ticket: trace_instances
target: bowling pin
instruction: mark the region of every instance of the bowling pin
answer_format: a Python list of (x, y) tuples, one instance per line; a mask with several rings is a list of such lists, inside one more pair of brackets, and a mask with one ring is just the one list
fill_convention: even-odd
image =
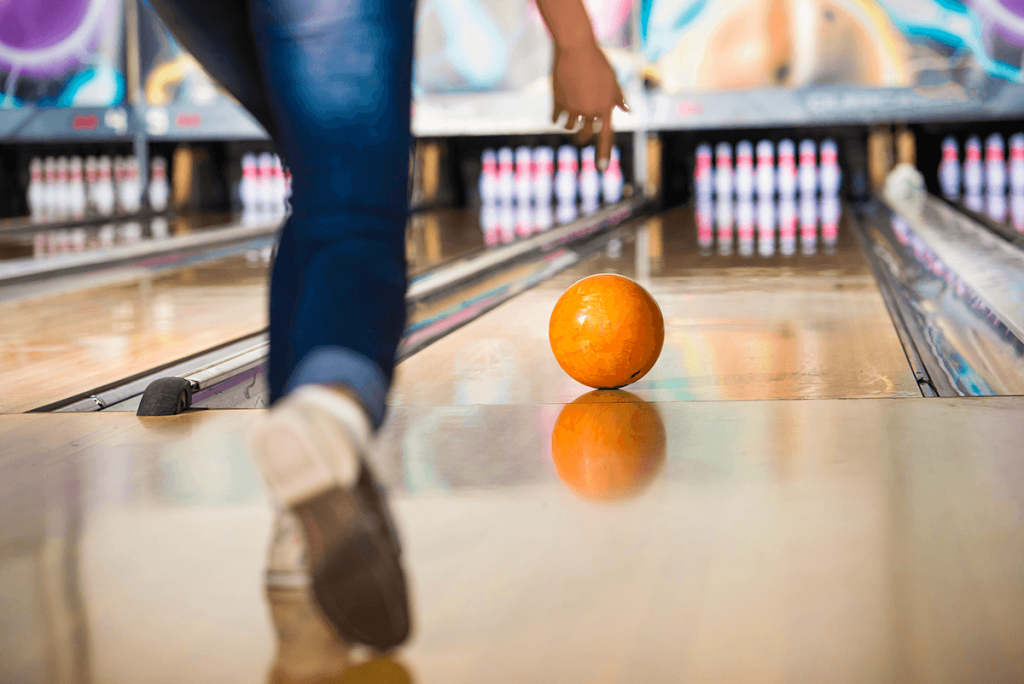
[(534, 226), (535, 232), (543, 232), (548, 230), (553, 226), (554, 220), (552, 205), (549, 202), (544, 204), (534, 204), (534, 210), (535, 214), (534, 219)]
[(258, 205), (262, 213), (267, 214), (272, 214), (274, 209), (273, 156), (270, 152), (263, 152), (258, 157)]
[(275, 154), (272, 158), (273, 162), (271, 169), (271, 188), (272, 212), (274, 216), (281, 217), (286, 213), (287, 207), (286, 192), (287, 194), (286, 181), (282, 162), (279, 156)]
[(533, 157), (531, 148), (525, 146), (521, 146), (516, 149), (515, 158), (515, 175), (514, 173), (516, 199), (520, 207), (524, 206), (528, 207), (532, 201), (533, 197)]
[(558, 224), (565, 224), (576, 220), (578, 213), (577, 206), (575, 201), (567, 202), (558, 201), (556, 211), (556, 220)]
[(98, 161), (96, 157), (89, 155), (85, 160), (85, 177), (86, 189), (87, 213), (98, 213), (96, 197), (96, 189), (98, 182)]
[(737, 199), (750, 201), (754, 191), (754, 150), (752, 144), (746, 140), (737, 143), (736, 150), (735, 187)]
[(256, 155), (251, 153), (246, 153), (242, 158), (241, 162), (242, 176), (239, 186), (239, 198), (241, 202), (243, 214), (250, 215), (254, 213), (258, 202), (258, 163)]
[(818, 190), (818, 178), (817, 149), (813, 140), (805, 139), (800, 142), (799, 149), (799, 163), (798, 174), (799, 190), (801, 197), (813, 197)]
[(822, 141), (820, 148), (820, 168), (819, 173), (821, 196), (837, 196), (839, 192), (841, 183), (841, 170), (838, 163), (838, 147), (836, 141), (830, 138)]
[(578, 160), (576, 148), (570, 145), (564, 145), (558, 148), (558, 169), (555, 179), (555, 193), (559, 205), (575, 204), (577, 195), (577, 180)]
[(733, 188), (732, 146), (726, 142), (720, 142), (716, 147), (715, 191), (717, 200), (723, 200), (727, 199), (731, 201)]
[(552, 213), (550, 209), (552, 201), (554, 178), (554, 152), (551, 147), (543, 146), (535, 149), (533, 153), (533, 193), (535, 205), (539, 208), (543, 206), (548, 208), (548, 214)]
[(498, 150), (498, 199), (501, 204), (511, 204), (515, 198), (515, 183), (514, 160), (514, 153), (511, 147), (503, 147)]
[(1010, 150), (1009, 171), (1009, 182), (1011, 194), (1024, 195), (1024, 133), (1017, 133), (1010, 137), (1009, 146)]
[(55, 157), (45, 157), (43, 164), (44, 192), (43, 191), (44, 203), (43, 201), (45, 219), (49, 221), (55, 220), (58, 216), (57, 162)]
[(696, 148), (695, 155), (694, 178), (694, 191), (699, 201), (710, 200), (713, 194), (713, 167), (712, 150), (709, 144), (701, 144)]
[(942, 141), (941, 150), (942, 160), (939, 166), (939, 180), (942, 193), (947, 200), (955, 201), (959, 199), (961, 175), (958, 144), (954, 136), (948, 136)]
[(998, 133), (993, 133), (986, 141), (985, 155), (986, 185), (986, 192), (990, 195), (1000, 195), (1005, 197), (1006, 191), (1006, 172), (1004, 137)]
[(532, 205), (528, 202), (527, 203), (517, 202), (516, 205), (515, 231), (517, 236), (524, 238), (530, 236), (533, 232), (533, 214), (531, 210)]
[(104, 217), (114, 215), (116, 204), (116, 195), (112, 171), (112, 159), (105, 155), (99, 158), (97, 164), (98, 173), (96, 187), (94, 191), (94, 196), (97, 212)]
[(501, 240), (501, 236), (499, 211), (497, 202), (492, 200), (481, 205), (480, 220), (481, 229), (484, 236), (484, 241), (487, 246), (493, 246), (498, 244)]
[(596, 164), (596, 151), (594, 146), (586, 146), (581, 152), (581, 168), (579, 176), (579, 194), (581, 203), (584, 208), (584, 213), (593, 213), (600, 201), (600, 179)]
[(56, 166), (57, 177), (56, 184), (56, 199), (57, 217), (62, 220), (67, 219), (70, 213), (69, 168), (69, 163), (67, 157), (62, 156), (57, 159)]
[(757, 145), (756, 152), (757, 156), (756, 171), (756, 186), (758, 198), (762, 202), (772, 199), (774, 195), (776, 178), (775, 169), (775, 152), (773, 143), (768, 140), (761, 140)]
[(170, 189), (167, 174), (167, 170), (166, 161), (161, 157), (155, 157), (151, 163), (150, 177), (148, 191), (148, 199), (151, 210), (158, 213), (164, 212), (167, 207)]
[[(68, 196), (69, 214), (71, 218), (78, 220), (84, 218), (87, 207), (86, 190), (83, 175), (83, 167), (81, 157), (75, 156), (70, 159), (69, 164)], [(81, 251), (84, 251), (84, 244)]]
[(512, 243), (515, 239), (516, 231), (516, 223), (515, 206), (513, 202), (501, 202), (498, 206), (501, 242), (508, 244)]
[(784, 139), (778, 145), (777, 185), (780, 198), (794, 198), (796, 194), (797, 180), (796, 157), (795, 158), (796, 149), (792, 140)]
[(981, 194), (969, 193), (965, 195), (964, 200), (966, 207), (972, 211), (980, 213), (984, 208), (984, 200)]
[(141, 207), (142, 196), (141, 177), (138, 159), (133, 156), (125, 159), (125, 186), (126, 212), (130, 214), (137, 213)]
[(768, 258), (774, 254), (775, 246), (775, 205), (774, 200), (767, 198), (758, 200), (757, 209), (758, 250), (760, 255)]
[(623, 174), (621, 168), (621, 163), (619, 149), (616, 147), (612, 147), (608, 166), (602, 174), (601, 178), (602, 188), (602, 196), (605, 204), (614, 204), (621, 201), (623, 192)]
[(976, 136), (971, 136), (965, 144), (965, 158), (963, 170), (964, 190), (967, 196), (978, 196), (982, 195), (984, 181), (981, 157), (981, 140)]
[(41, 159), (37, 157), (30, 160), (30, 180), (28, 185), (26, 198), (29, 210), (31, 221), (38, 222), (42, 221), (45, 215), (44, 205), (45, 199), (45, 190), (43, 178), (43, 163)]

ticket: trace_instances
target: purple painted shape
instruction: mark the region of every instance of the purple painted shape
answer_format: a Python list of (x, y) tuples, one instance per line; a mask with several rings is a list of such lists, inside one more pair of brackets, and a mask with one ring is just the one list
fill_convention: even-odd
[(91, 0), (0, 0), (0, 43), (17, 50), (32, 51), (54, 47), (70, 36), (86, 16)]

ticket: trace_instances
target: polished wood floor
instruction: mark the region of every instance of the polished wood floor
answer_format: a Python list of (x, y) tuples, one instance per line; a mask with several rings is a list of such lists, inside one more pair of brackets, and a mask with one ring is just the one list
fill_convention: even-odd
[[(575, 403), (575, 420), (566, 422), (562, 405), (407, 406), (394, 408), (374, 464), (391, 489), (413, 591), (415, 635), (389, 662), (358, 666), (366, 656), (332, 639), (300, 594), (266, 595), (260, 582), (273, 517), (243, 446), (259, 411), (202, 412), (166, 419), (140, 419), (130, 414), (2, 416), (0, 494), (1, 681), (42, 681), (137, 682), (325, 682), (350, 681), (481, 682), (1024, 682), (1024, 473), (1018, 451), (1024, 437), (1021, 398), (622, 403), (608, 396)], [(623, 422), (640, 420), (629, 444), (616, 440)], [(598, 430), (564, 430), (581, 419)]]

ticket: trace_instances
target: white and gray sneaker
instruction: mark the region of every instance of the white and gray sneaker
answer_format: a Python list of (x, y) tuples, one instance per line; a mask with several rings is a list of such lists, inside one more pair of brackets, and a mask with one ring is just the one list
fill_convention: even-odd
[[(298, 583), (299, 568), (309, 568), (314, 597), (327, 618), (343, 638), (386, 651), (406, 641), (411, 629), (406, 581), (400, 562), (400, 545), (384, 497), (364, 460), (372, 430), (370, 419), (356, 400), (324, 386), (308, 385), (299, 388), (275, 404), (266, 422), (253, 433), (251, 449), (277, 505), (294, 513), (293, 523), (281, 516), (272, 550), (267, 584)], [(294, 539), (294, 520), (298, 523), (301, 539)]]

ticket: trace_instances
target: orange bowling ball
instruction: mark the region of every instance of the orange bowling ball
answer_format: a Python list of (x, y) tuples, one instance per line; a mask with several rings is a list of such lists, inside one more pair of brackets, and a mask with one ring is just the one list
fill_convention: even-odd
[(599, 389), (619, 388), (637, 381), (649, 372), (659, 358), (664, 342), (664, 320), (657, 302), (644, 288), (629, 278), (613, 274), (599, 274), (582, 279), (567, 289), (556, 303), (549, 322), (549, 339), (555, 358), (566, 373), (582, 384)]
[(620, 499), (636, 493), (652, 480), (664, 462), (666, 450), (666, 432), (657, 408), (632, 394), (621, 390), (600, 390), (585, 394), (563, 408), (556, 421), (552, 435), (552, 456), (556, 471), (561, 480), (584, 498), (603, 500)]

